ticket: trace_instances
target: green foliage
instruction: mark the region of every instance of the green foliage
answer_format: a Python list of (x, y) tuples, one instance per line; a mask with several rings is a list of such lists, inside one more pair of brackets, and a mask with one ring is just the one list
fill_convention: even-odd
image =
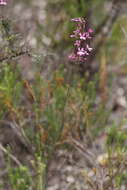
[(122, 150), (126, 150), (127, 146), (126, 144), (127, 134), (118, 127), (114, 125), (115, 126), (110, 127), (108, 131), (107, 146), (109, 147), (113, 147), (111, 148), (115, 150), (119, 149)]
[(13, 67), (6, 64), (5, 65), (3, 69), (3, 72), (1, 72), (0, 87), (1, 94), (2, 92), (4, 96), (5, 95), (7, 99), (14, 101), (15, 101), (16, 104), (21, 94), (21, 91), (22, 85), (21, 81), (18, 81), (18, 77), (19, 77), (17, 70), (16, 72), (14, 72), (14, 68)]
[(10, 168), (8, 172), (9, 179), (11, 186), (12, 189), (15, 190), (19, 189), (22, 190), (28, 190), (31, 185), (32, 181), (31, 176), (30, 178), (30, 173), (27, 167), (23, 166), (16, 168), (10, 167)]
[[(0, 85), (0, 89), (2, 96), (0, 100), (0, 103), (4, 111), (1, 115), (1, 119), (4, 119), (4, 113), (8, 112), (10, 119), (17, 121), (21, 126), (23, 122), (25, 123), (27, 115), (26, 114), (28, 110), (31, 115), (32, 113), (31, 122), (30, 120), (31, 125), (25, 124), (22, 130), (24, 135), (29, 141), (36, 151), (35, 150), (34, 171), (37, 173), (39, 173), (35, 179), (35, 183), (37, 184), (37, 189), (41, 190), (45, 183), (44, 179), (46, 163), (51, 159), (58, 142), (59, 143), (63, 143), (62, 140), (63, 137), (66, 143), (69, 134), (73, 132), (74, 134), (79, 135), (79, 130), (84, 136), (86, 131), (91, 131), (96, 126), (93, 118), (92, 114), (96, 115), (97, 112), (96, 109), (94, 110), (96, 95), (96, 88), (97, 79), (93, 80), (95, 81), (86, 82), (87, 78), (80, 78), (77, 74), (73, 76), (70, 70), (67, 71), (62, 67), (53, 73), (51, 79), (47, 80), (40, 77), (39, 70), (35, 75), (34, 81), (31, 83), (21, 77), (20, 71), (16, 65), (12, 63), (9, 64), (4, 64), (2, 68), (1, 74)], [(17, 188), (23, 190), (28, 189), (28, 186), (32, 185), (31, 179), (33, 179), (27, 166), (23, 166), (18, 168), (9, 168), (9, 180), (11, 185), (13, 189)], [(71, 80), (66, 82), (66, 71), (70, 76)], [(23, 95), (24, 97), (25, 104), (22, 104), (22, 99)], [(64, 134), (66, 137), (65, 139)]]
[[(1, 36), (3, 43), (1, 46), (3, 53), (2, 57), (6, 57), (7, 58), (1, 61), (0, 81), (0, 104), (1, 108), (0, 113), (0, 121), (6, 120), (11, 123), (15, 122), (20, 128), (20, 138), (26, 137), (24, 138), (31, 146), (33, 160), (30, 161), (31, 166), (25, 165), (14, 167), (10, 164), (8, 167), (8, 175), (9, 183), (13, 190), (22, 190), (33, 189), (42, 190), (46, 189), (45, 185), (48, 165), (52, 158), (55, 150), (58, 145), (62, 145), (72, 139), (69, 136), (82, 140), (82, 137), (90, 135), (92, 141), (102, 132), (107, 130), (107, 123), (110, 112), (111, 111), (106, 108), (105, 103), (98, 92), (98, 86), (100, 74), (98, 72), (90, 81), (87, 75), (81, 77), (77, 71), (72, 72), (71, 67), (60, 66), (56, 71), (52, 71), (51, 75), (49, 79), (44, 79), (41, 75), (41, 71), (43, 63), (43, 58), (38, 55), (33, 55), (33, 61), (35, 72), (33, 81), (29, 81), (24, 79), (17, 64), (17, 59), (13, 60), (10, 58), (12, 53), (16, 56), (21, 47), (18, 47), (17, 38), (19, 36), (11, 31), (9, 21), (3, 20), (0, 24)], [(107, 137), (107, 144), (108, 162), (106, 171), (108, 171), (112, 181), (116, 183), (115, 186), (120, 186), (124, 183), (127, 176), (126, 172), (117, 170), (117, 166), (124, 167), (127, 147), (126, 142), (127, 134), (117, 126), (112, 126), (108, 128)], [(99, 23), (105, 15), (102, 8), (105, 1), (96, 0), (94, 6), (92, 1), (62, 1), (56, 0), (49, 5), (55, 10), (60, 9), (63, 5), (65, 9), (65, 14), (63, 13), (63, 17), (59, 19), (60, 25), (59, 29), (61, 29), (61, 24), (66, 32), (64, 38), (67, 40), (72, 27), (69, 23), (69, 19), (73, 17), (86, 16), (92, 8), (100, 9), (100, 11), (93, 14), (93, 23), (96, 27), (96, 21), (99, 17)], [(107, 44), (108, 47), (114, 42), (119, 44), (119, 36), (121, 39), (121, 33), (117, 24), (114, 28), (111, 44)], [(55, 41), (54, 33), (57, 34), (57, 26), (53, 34), (49, 27), (49, 32), (51, 32), (52, 38), (57, 45), (58, 40)], [(114, 171), (118, 171), (117, 175), (113, 176), (112, 174)], [(104, 84), (102, 88), (106, 88)], [(122, 165), (120, 165), (120, 161), (122, 161)], [(101, 169), (104, 171), (105, 167)], [(114, 156), (116, 160), (114, 161)]]

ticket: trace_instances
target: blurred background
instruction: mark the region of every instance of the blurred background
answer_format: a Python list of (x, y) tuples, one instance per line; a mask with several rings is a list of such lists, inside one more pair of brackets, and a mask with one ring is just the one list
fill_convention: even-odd
[(21, 33), (27, 42), (31, 47), (36, 49), (42, 53), (41, 48), (47, 49), (45, 47), (51, 48), (55, 51), (56, 49), (62, 52), (66, 48), (70, 48), (71, 44), (69, 37), (69, 34), (72, 30), (73, 26), (69, 19), (79, 17), (85, 17), (89, 26), (91, 26), (95, 32), (94, 37), (94, 49), (102, 47), (104, 45), (107, 54), (110, 49), (109, 57), (114, 53), (118, 55), (111, 58), (116, 58), (116, 60), (123, 58), (125, 48), (126, 34), (126, 15), (127, 1), (117, 0), (91, 0), (87, 1), (83, 0), (68, 0), (70, 1), (60, 0), (62, 1), (56, 0), (52, 1), (50, 0), (44, 1), (46, 0), (39, 1), (31, 0), (25, 1), (25, 0), (17, 2), (13, 0), (10, 0), (7, 7), (4, 10), (6, 16), (12, 16), (12, 20), (15, 25), (15, 30)]
[[(14, 62), (10, 59), (15, 65), (19, 65), (22, 76), (18, 73), (10, 86), (11, 93), (9, 94), (10, 104), (6, 101), (3, 101), (5, 96), (1, 95), (2, 98), (1, 105), (7, 104), (1, 112), (1, 116), (2, 120), (8, 120), (7, 125), (11, 121), (13, 125), (17, 127), (16, 122), (24, 126), (24, 130), (30, 139), (31, 144), (27, 147), (27, 151), (23, 146), (19, 152), (19, 148), (23, 144), (22, 137), (18, 136), (16, 143), (14, 143), (14, 137), (9, 134), (13, 132), (9, 128), (8, 137), (9, 140), (3, 144), (6, 148), (11, 141), (15, 153), (17, 148), (17, 158), (23, 163), (26, 156), (21, 157), (19, 153), (26, 152), (32, 150), (31, 143), (34, 148), (34, 159), (32, 154), (28, 152), (28, 166), (31, 158), (37, 163), (37, 167), (33, 168), (37, 171), (44, 160), (39, 160), (35, 155), (46, 155), (40, 147), (44, 145), (48, 153), (50, 145), (60, 143), (56, 141), (56, 135), (59, 130), (61, 120), (61, 113), (62, 107), (65, 114), (65, 129), (72, 132), (76, 131), (74, 135), (75, 140), (77, 136), (77, 130), (82, 130), (84, 139), (77, 138), (81, 142), (88, 145), (87, 148), (94, 152), (98, 151), (95, 158), (107, 149), (99, 148), (105, 144), (105, 138), (109, 129), (109, 144), (115, 149), (114, 142), (118, 145), (120, 140), (120, 148), (116, 147), (122, 152), (122, 147), (127, 144), (126, 140), (127, 136), (126, 130), (127, 128), (127, 43), (127, 0), (17, 0), (8, 0), (8, 4), (4, 7), (0, 7), (0, 15), (8, 19), (11, 27), (10, 35), (12, 40), (6, 38), (8, 47), (16, 52), (18, 49), (29, 50), (30, 55), (24, 54), (18, 57)], [(93, 28), (93, 37), (91, 41), (91, 46), (93, 50), (90, 56), (85, 63), (76, 65), (68, 60), (68, 56), (73, 48), (73, 40), (69, 37), (74, 28), (74, 24), (70, 20), (77, 17), (84, 17), (87, 23), (87, 27)], [(60, 173), (64, 172), (64, 179), (66, 176), (66, 170), (60, 171), (64, 165), (67, 170), (67, 174), (73, 172), (73, 165), (79, 164), (76, 170), (77, 172), (75, 176), (82, 172), (78, 169), (84, 166), (84, 161), (80, 163), (80, 159), (85, 157), (76, 152), (71, 148), (69, 153), (68, 149), (56, 152), (55, 157), (59, 163), (54, 159), (49, 170), (49, 181), (52, 184), (61, 184)], [(12, 75), (14, 69), (12, 64), (12, 70), (6, 69), (1, 76), (1, 90), (3, 94), (9, 92), (2, 87), (9, 81)], [(64, 106), (65, 102), (64, 98), (67, 93), (69, 84), (72, 84), (72, 87), (68, 102), (65, 110)], [(7, 141), (6, 136), (4, 124), (1, 124), (2, 135), (1, 142)], [(64, 183), (62, 188), (58, 187), (58, 190), (64, 188), (66, 183), (74, 183), (75, 179), (70, 178)], [(20, 81), (23, 89), (22, 91), (15, 89), (15, 85)], [(41, 139), (40, 145), (35, 139), (36, 133), (40, 135)], [(68, 77), (68, 71), (72, 69), (74, 76)], [(10, 77), (8, 81), (3, 77), (7, 74)], [(17, 99), (13, 95), (13, 88), (15, 91)], [(63, 140), (68, 132), (64, 131)], [(82, 141), (87, 137), (90, 142)], [(0, 60), (6, 51), (0, 54)], [(118, 132), (118, 140), (114, 138)], [(21, 139), (20, 146), (17, 142)], [(19, 110), (14, 112), (12, 108)], [(19, 119), (16, 114), (19, 111)], [(54, 172), (56, 177), (52, 178)], [(26, 121), (29, 116), (30, 121)], [(1, 43), (0, 48), (3, 49)], [(45, 79), (42, 83), (41, 79)], [(40, 73), (42, 78), (39, 78)], [(76, 187), (77, 190), (80, 188)]]
[[(46, 65), (44, 71), (45, 73), (47, 68), (49, 74), (53, 68), (62, 63), (69, 66), (68, 59), (68, 55), (73, 47), (72, 39), (69, 37), (74, 27), (70, 20), (71, 18), (80, 17), (84, 17), (89, 25), (94, 31), (92, 42), (93, 51), (91, 56), (86, 64), (82, 65), (79, 70), (80, 74), (84, 74), (87, 70), (90, 74), (90, 78), (97, 72), (101, 69), (101, 75), (105, 75), (100, 77), (100, 90), (99, 92), (104, 99), (107, 95), (111, 97), (108, 100), (108, 106), (110, 106), (115, 114), (110, 116), (117, 119), (122, 117), (117, 117), (117, 113), (122, 115), (119, 116), (124, 116), (127, 105), (126, 98), (127, 89), (126, 84), (127, 80), (126, 76), (127, 70), (127, 56), (126, 52), (127, 42), (127, 0), (68, 0), (70, 1), (62, 0), (26, 0), (28, 1), (22, 0), (17, 1), (11, 0), (8, 3), (7, 7), (2, 10), (7, 18), (11, 16), (13, 25), (13, 30), (17, 33), (21, 34), (20, 43), (30, 48), (34, 53), (39, 55), (43, 58)], [(107, 88), (111, 88), (109, 89), (107, 93)], [(29, 70), (30, 64), (27, 70)], [(25, 73), (28, 74), (26, 70)]]

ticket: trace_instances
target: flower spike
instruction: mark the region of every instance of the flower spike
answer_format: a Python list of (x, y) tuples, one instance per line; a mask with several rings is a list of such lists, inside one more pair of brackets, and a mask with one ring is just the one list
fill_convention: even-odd
[(93, 48), (91, 48), (89, 44), (90, 44), (90, 40), (92, 37), (93, 30), (90, 27), (87, 31), (86, 28), (86, 22), (84, 18), (75, 18), (71, 19), (71, 21), (76, 23), (76, 30), (74, 30), (72, 34), (70, 36), (71, 38), (75, 38), (76, 39), (74, 43), (74, 48), (73, 52), (69, 55), (69, 59), (74, 62), (82, 62), (86, 61), (87, 57), (88, 56), (89, 56)]

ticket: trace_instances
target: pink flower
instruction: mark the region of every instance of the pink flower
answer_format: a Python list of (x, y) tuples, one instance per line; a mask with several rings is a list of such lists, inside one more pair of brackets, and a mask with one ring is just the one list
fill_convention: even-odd
[(7, 0), (0, 0), (0, 5), (7, 5)]
[(75, 35), (79, 33), (81, 31), (78, 29), (72, 32), (75, 34)]
[(84, 48), (78, 48), (77, 55), (81, 56), (84, 55), (85, 55), (85, 51)]
[(73, 34), (69, 36), (72, 38), (77, 37)]
[(91, 39), (90, 33), (88, 32), (86, 32), (86, 38)]
[(91, 28), (87, 31), (90, 33), (93, 33), (93, 30)]
[(86, 32), (86, 22), (84, 18), (73, 18), (75, 19), (71, 19), (71, 21), (76, 22), (76, 30), (73, 31), (72, 35), (70, 35), (71, 38), (75, 38), (76, 39), (74, 43), (74, 49), (72, 53), (72, 54), (69, 55), (69, 59), (74, 62), (85, 62), (88, 56), (91, 53), (92, 49), (89, 45), (90, 43), (90, 39), (92, 38), (91, 33), (92, 35), (93, 31), (90, 27)]
[(72, 61), (74, 61), (76, 59), (76, 55), (73, 53), (69, 55), (68, 58)]
[(89, 54), (86, 50), (85, 53), (84, 51), (85, 55), (89, 55)]
[(89, 39), (91, 39), (90, 33), (92, 33), (92, 30), (90, 29), (87, 31), (89, 32), (79, 33), (80, 39), (84, 40)]
[(76, 22), (82, 22), (82, 20), (79, 16), (79, 18), (75, 18), (71, 19), (71, 21)]
[(86, 40), (86, 33), (80, 34), (82, 33), (79, 33), (80, 39), (85, 40)]
[(94, 49), (90, 47), (89, 47), (88, 43), (86, 46), (86, 49), (90, 52)]
[(81, 43), (81, 41), (80, 40), (76, 40), (74, 44), (74, 46), (78, 46), (79, 47)]

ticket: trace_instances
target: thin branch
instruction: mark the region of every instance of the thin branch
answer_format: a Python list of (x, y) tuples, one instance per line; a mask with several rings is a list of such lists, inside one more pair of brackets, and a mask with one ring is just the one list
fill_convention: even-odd
[(120, 24), (121, 28), (121, 29), (126, 39), (127, 39), (127, 32), (123, 26), (121, 25)]
[(0, 58), (0, 62), (2, 62), (13, 59), (26, 54), (29, 56), (31, 56), (29, 51), (27, 49), (26, 51), (22, 51), (16, 52), (8, 56), (7, 56)]
[(0, 124), (5, 124), (10, 127), (13, 131), (14, 133), (17, 137), (19, 141), (24, 147), (27, 151), (28, 152), (32, 154), (33, 156), (33, 150), (30, 143), (26, 137), (23, 133), (23, 131), (21, 131), (21, 129), (15, 121), (11, 122), (10, 121), (0, 120)]
[(0, 144), (0, 149), (12, 159), (18, 166), (22, 166), (21, 162), (14, 156), (10, 153), (3, 147), (1, 143)]
[[(110, 12), (110, 17), (109, 15), (108, 19), (106, 19), (104, 23), (106, 24), (101, 26), (103, 27), (97, 30), (100, 31), (96, 37), (95, 35), (95, 38), (93, 40), (94, 47), (95, 47), (92, 55), (89, 57), (88, 62), (92, 62), (96, 56), (100, 49), (100, 47), (101, 49), (106, 40), (108, 35), (110, 32), (113, 26), (119, 15), (121, 10), (120, 9), (120, 8), (122, 5), (118, 3), (115, 6), (113, 3), (112, 8)], [(90, 65), (89, 63), (89, 67), (91, 67)]]

